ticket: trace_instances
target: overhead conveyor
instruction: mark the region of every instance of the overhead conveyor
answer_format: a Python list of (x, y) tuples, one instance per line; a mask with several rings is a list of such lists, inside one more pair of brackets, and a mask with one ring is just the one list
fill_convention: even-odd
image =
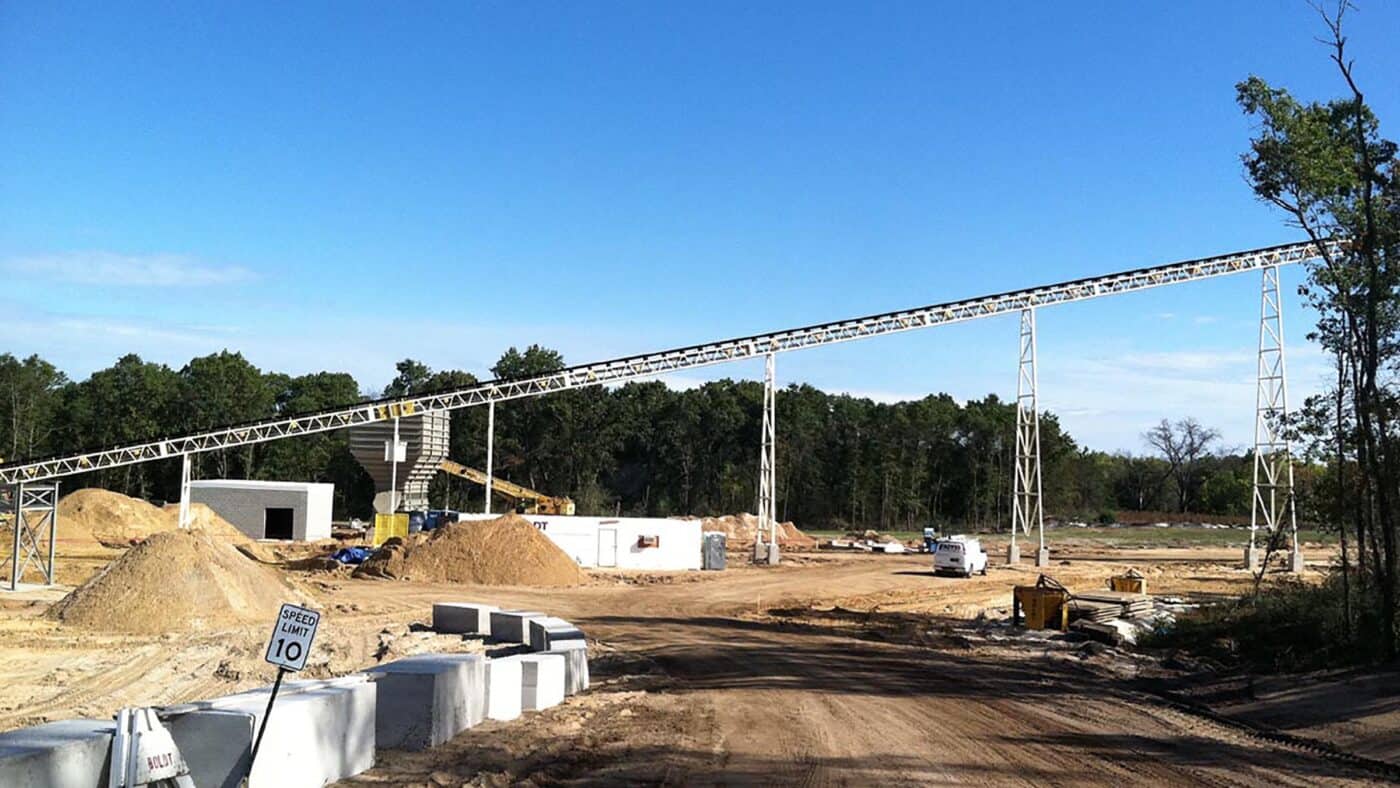
[[(494, 380), (454, 390), (411, 395), (291, 417), (282, 417), (181, 436), (34, 460), (17, 461), (0, 465), (0, 484), (15, 485), (44, 481), (81, 473), (312, 434), (443, 411), (533, 397), (590, 386), (617, 384), (679, 371), (765, 357), (769, 371), (775, 354), (1009, 314), (1022, 314), (1043, 307), (1076, 302), (1253, 271), (1276, 271), (1278, 267), (1321, 258), (1323, 250), (1314, 242), (1299, 242), (1214, 256), (996, 294), (586, 364), (528, 378)], [(773, 458), (770, 450), (774, 381), (771, 373), (765, 376), (765, 426), (759, 490), (770, 490), (759, 515), (771, 521)], [(1340, 250), (1339, 242), (1329, 241), (1322, 244), (1333, 253)], [(1022, 508), (1039, 516), (1039, 501)]]

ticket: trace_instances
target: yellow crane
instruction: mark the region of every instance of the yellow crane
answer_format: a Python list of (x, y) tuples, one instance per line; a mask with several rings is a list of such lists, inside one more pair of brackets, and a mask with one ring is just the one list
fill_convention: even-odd
[[(495, 477), (490, 477), (492, 491), (514, 502), (517, 513), (532, 514), (575, 515), (575, 502), (570, 498), (549, 496), (529, 488)], [(445, 459), (437, 465), (439, 470), (485, 486), (489, 478), (485, 472)]]

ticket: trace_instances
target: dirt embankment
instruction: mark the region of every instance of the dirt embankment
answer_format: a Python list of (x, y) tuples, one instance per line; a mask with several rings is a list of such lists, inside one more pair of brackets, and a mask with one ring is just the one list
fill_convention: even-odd
[(392, 539), (354, 573), (356, 577), (382, 577), (428, 582), (555, 587), (581, 585), (586, 577), (575, 561), (521, 516), (508, 515), (494, 520), (450, 524), (426, 534), (415, 534), (404, 540)]
[[(179, 505), (171, 504), (162, 509), (144, 501), (103, 489), (89, 488), (76, 491), (64, 497), (58, 505), (59, 542), (80, 543), (86, 542), (115, 547), (127, 546), (157, 533), (178, 529)], [(191, 525), (221, 539), (241, 544), (251, 541), (247, 536), (202, 504), (191, 504)]]
[(272, 620), (283, 601), (305, 601), (306, 595), (275, 570), (252, 561), (221, 537), (202, 530), (155, 532), (53, 606), (48, 615), (64, 623), (98, 631), (149, 634), (188, 631), (214, 631), (253, 622)]

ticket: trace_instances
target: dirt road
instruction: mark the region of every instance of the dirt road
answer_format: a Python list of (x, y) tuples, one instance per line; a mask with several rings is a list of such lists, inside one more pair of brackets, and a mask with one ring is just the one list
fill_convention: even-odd
[[(382, 752), (377, 768), (350, 781), (354, 785), (570, 784), (597, 783), (865, 785), (875, 784), (1276, 785), (1363, 784), (1385, 776), (1177, 709), (1134, 689), (1132, 659), (1012, 633), (1001, 621), (1014, 583), (1033, 581), (1038, 571), (1027, 566), (969, 579), (933, 578), (920, 556), (797, 556), (774, 570), (735, 565), (729, 572), (647, 576), (596, 574), (588, 586), (557, 591), (440, 586), (319, 576), (314, 589), (328, 613), (312, 662), (312, 676), (348, 672), (416, 651), (481, 647), (476, 643), (415, 630), (411, 624), (427, 621), (432, 601), (471, 600), (557, 612), (581, 625), (593, 640), (596, 687), (555, 709), (508, 723), (488, 723), (429, 753)], [(39, 618), (42, 607), (15, 602), (4, 612), (0, 666), (11, 679), (0, 691), (0, 726), (80, 715), (105, 716), (127, 703), (166, 703), (230, 692), (270, 680), (257, 648), (264, 634), (254, 628), (195, 637), (117, 637), (78, 633)], [(1237, 592), (1249, 582), (1228, 557), (1193, 551), (1134, 554), (1130, 562), (1147, 573), (1154, 593), (1204, 598)], [(1111, 553), (1079, 556), (1052, 569), (1071, 588), (1101, 587), (1105, 577), (1129, 566)]]

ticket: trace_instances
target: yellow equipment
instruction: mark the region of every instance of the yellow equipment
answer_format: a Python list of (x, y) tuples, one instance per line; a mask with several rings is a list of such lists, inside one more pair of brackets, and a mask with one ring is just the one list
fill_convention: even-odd
[(1116, 592), (1123, 592), (1137, 594), (1147, 594), (1146, 578), (1135, 569), (1129, 569), (1124, 575), (1109, 578), (1109, 589)]
[(1068, 619), (1070, 595), (1066, 589), (1054, 580), (1041, 575), (1035, 586), (1015, 586), (1013, 590), (1013, 624), (1019, 625), (1023, 610), (1027, 629), (1057, 629), (1065, 632), (1068, 628)]
[(409, 517), (407, 513), (398, 513), (394, 514), (376, 514), (372, 538), (372, 545), (377, 548), (385, 543), (388, 539), (396, 537), (405, 540), (408, 536)]
[[(512, 500), (518, 513), (525, 514), (556, 515), (575, 515), (575, 503), (570, 498), (549, 496), (529, 488), (495, 477), (490, 477), (492, 491), (499, 495)], [(488, 475), (482, 471), (452, 461), (444, 460), (438, 465), (438, 469), (450, 474), (464, 478), (483, 486), (487, 485)]]

